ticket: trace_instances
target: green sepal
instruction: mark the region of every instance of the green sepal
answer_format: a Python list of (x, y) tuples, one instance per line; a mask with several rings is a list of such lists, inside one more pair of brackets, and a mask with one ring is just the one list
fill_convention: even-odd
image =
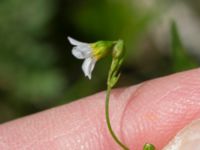
[(119, 73), (118, 75), (114, 75), (110, 80), (108, 83), (108, 84), (111, 88), (117, 83), (119, 79), (121, 74)]
[(114, 42), (112, 41), (100, 41), (93, 43), (90, 45), (92, 49), (92, 54), (95, 59), (98, 60), (106, 56), (110, 53), (111, 53), (113, 45), (114, 45)]

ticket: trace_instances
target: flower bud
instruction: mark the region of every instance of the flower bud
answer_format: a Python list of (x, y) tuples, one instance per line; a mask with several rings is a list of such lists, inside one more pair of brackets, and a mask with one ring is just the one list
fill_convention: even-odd
[(124, 57), (125, 51), (124, 44), (123, 40), (118, 40), (115, 45), (112, 53), (113, 59), (120, 59)]

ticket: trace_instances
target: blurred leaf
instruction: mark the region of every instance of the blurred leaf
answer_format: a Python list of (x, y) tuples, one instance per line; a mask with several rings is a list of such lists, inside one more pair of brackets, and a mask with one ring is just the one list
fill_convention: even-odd
[(189, 55), (184, 47), (179, 34), (177, 26), (175, 22), (176, 21), (172, 21), (171, 26), (171, 36), (172, 52), (173, 69), (174, 73), (175, 72), (181, 71), (197, 67), (198, 65), (198, 63), (190, 56)]
[(56, 64), (58, 60), (58, 56), (57, 52), (53, 47), (46, 39), (48, 32), (47, 25), (53, 16), (54, 0), (36, 0), (32, 1), (28, 0), (6, 0), (0, 2), (0, 46), (1, 44), (0, 53), (0, 98), (2, 102), (0, 105), (5, 105), (2, 110), (0, 120), (10, 119), (9, 111), (12, 116), (18, 116), (34, 112), (46, 107), (49, 107), (51, 100), (58, 99), (63, 91), (67, 79), (64, 79), (64, 76)]

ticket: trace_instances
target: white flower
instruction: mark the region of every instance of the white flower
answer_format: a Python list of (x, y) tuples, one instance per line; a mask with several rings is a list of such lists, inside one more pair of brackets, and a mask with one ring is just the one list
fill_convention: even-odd
[(93, 50), (91, 46), (91, 44), (78, 41), (70, 37), (68, 37), (69, 42), (73, 45), (74, 45), (73, 50), (72, 48), (72, 53), (76, 58), (81, 59), (85, 59), (82, 65), (82, 69), (86, 77), (87, 76), (90, 80), (91, 78), (92, 72), (96, 63), (97, 59), (93, 56), (93, 52), (92, 52)]

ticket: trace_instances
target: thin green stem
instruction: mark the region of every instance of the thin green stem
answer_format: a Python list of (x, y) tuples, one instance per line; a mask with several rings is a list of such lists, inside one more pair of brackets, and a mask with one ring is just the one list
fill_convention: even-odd
[(108, 84), (107, 88), (106, 97), (105, 110), (106, 120), (107, 126), (111, 135), (117, 144), (124, 150), (128, 150), (130, 149), (126, 147), (118, 138), (114, 132), (111, 126), (109, 112), (109, 102), (110, 96), (111, 88)]

